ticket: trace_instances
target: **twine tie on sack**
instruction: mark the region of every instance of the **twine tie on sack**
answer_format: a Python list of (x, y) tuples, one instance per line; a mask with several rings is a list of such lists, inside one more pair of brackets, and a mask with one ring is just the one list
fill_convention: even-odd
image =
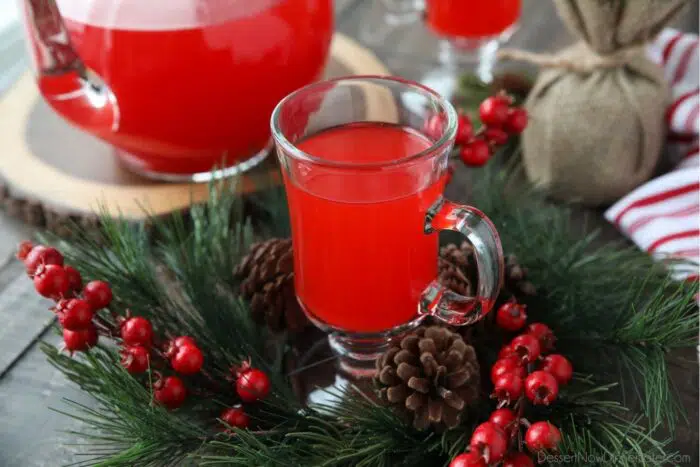
[(519, 49), (502, 49), (496, 54), (500, 60), (512, 60), (528, 62), (546, 68), (559, 68), (578, 73), (589, 73), (595, 70), (609, 68), (616, 68), (625, 65), (632, 59), (644, 53), (645, 44), (638, 44), (615, 51), (609, 54), (601, 55), (582, 42), (576, 46), (579, 53), (575, 60), (569, 57), (564, 57), (558, 54), (537, 53)]

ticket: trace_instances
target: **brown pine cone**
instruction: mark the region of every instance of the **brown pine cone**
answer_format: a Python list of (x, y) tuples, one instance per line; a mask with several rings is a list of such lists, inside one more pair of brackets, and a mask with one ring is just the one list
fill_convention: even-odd
[(240, 288), (241, 295), (246, 299), (250, 300), (250, 307), (254, 320), (260, 324), (265, 324), (274, 332), (279, 332), (285, 330), (295, 333), (302, 331), (309, 323), (296, 298), (294, 287), (293, 254), (291, 239), (284, 239), (275, 238), (253, 244), (248, 254), (241, 261), (234, 271), (234, 276), (241, 279)]
[(473, 257), (473, 248), (469, 243), (465, 241), (459, 247), (455, 244), (449, 244), (440, 248), (440, 253), (438, 259), (438, 272), (439, 280), (441, 284), (462, 295), (469, 296), (473, 295), (476, 281), (476, 264)]
[(535, 287), (531, 282), (527, 280), (528, 269), (519, 264), (516, 256), (512, 254), (505, 257), (505, 272), (504, 276), (505, 282), (504, 287), (513, 294), (517, 296), (519, 295), (534, 296), (537, 292)]
[(436, 326), (421, 326), (394, 344), (376, 361), (377, 373), (375, 381), (379, 389), (379, 395), (382, 400), (394, 406), (401, 413), (412, 419), (412, 423), (415, 428), (422, 430), (432, 426), (438, 429), (455, 427), (459, 425), (462, 414), (468, 406), (480, 397), (480, 380), (479, 365), (474, 348), (466, 343), (460, 335), (444, 327)]

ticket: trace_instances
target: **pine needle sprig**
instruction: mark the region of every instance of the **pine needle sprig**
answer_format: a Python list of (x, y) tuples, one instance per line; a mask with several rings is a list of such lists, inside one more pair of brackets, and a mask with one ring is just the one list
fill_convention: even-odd
[(665, 268), (634, 247), (599, 242), (597, 231), (587, 232), (580, 222), (574, 222), (572, 209), (549, 203), (542, 194), (522, 183), (520, 169), (500, 170), (492, 166), (484, 170), (473, 192), (472, 202), (491, 218), (499, 230), (505, 251), (513, 252), (530, 270), (529, 279), (540, 287), (537, 296), (526, 300), (530, 320), (551, 323), (558, 340), (557, 349), (571, 359), (578, 372), (596, 374), (600, 383), (619, 382), (622, 375), (627, 387), (635, 388), (636, 398), (624, 402), (641, 408), (651, 426), (663, 423), (672, 428), (682, 414), (673, 394), (674, 390), (667, 371), (667, 353), (672, 348), (693, 346), (697, 341), (698, 310), (694, 297), (697, 291), (692, 285), (672, 280)]
[[(659, 465), (671, 458), (675, 453), (666, 451), (671, 440), (665, 439), (659, 440), (654, 437), (657, 426), (649, 427), (642, 415), (634, 415), (630, 410), (615, 399), (617, 392), (616, 384), (598, 385), (591, 378), (575, 380), (569, 389), (561, 394), (556, 404), (540, 410), (540, 416), (551, 421), (565, 433), (561, 453), (576, 453), (570, 456), (566, 464), (581, 465), (599, 464), (627, 466), (648, 465)], [(660, 462), (648, 462), (653, 458)]]
[(75, 465), (91, 465), (96, 464), (128, 467), (136, 465), (178, 465), (198, 449), (207, 438), (207, 431), (192, 419), (177, 415), (153, 403), (151, 392), (119, 365), (119, 357), (115, 351), (97, 347), (80, 359), (75, 359), (60, 353), (52, 346), (43, 344), (42, 349), (47, 356), (48, 361), (95, 399), (97, 407), (88, 407), (77, 402), (67, 401), (70, 411), (58, 411), (83, 422), (86, 428), (74, 434), (86, 440), (84, 446), (89, 458)]
[[(271, 190), (256, 201), (265, 221), (254, 226), (246, 216), (246, 206), (233, 191), (214, 184), (209, 202), (170, 218), (153, 220), (153, 233), (124, 221), (105, 218), (100, 238), (79, 234), (70, 244), (60, 245), (67, 257), (86, 277), (106, 280), (114, 286), (118, 314), (128, 306), (153, 320), (158, 331), (192, 334), (206, 353), (206, 365), (218, 379), (224, 377), (230, 363), (251, 355), (255, 365), (265, 369), (273, 380), (274, 394), (249, 414), (265, 429), (257, 431), (237, 431), (231, 435), (217, 433), (211, 423), (221, 405), (231, 401), (226, 391), (207, 403), (190, 405), (174, 413), (150, 405), (150, 395), (146, 387), (120, 368), (111, 349), (97, 349), (74, 361), (45, 348), (50, 361), (97, 400), (97, 409), (73, 404), (71, 415), (84, 420), (96, 444), (85, 449), (106, 465), (170, 465), (187, 460), (210, 465), (409, 466), (444, 464), (464, 449), (474, 425), (485, 420), (493, 406), (486, 398), (470, 410), (461, 429), (441, 433), (416, 431), (389, 408), (377, 404), (349, 389), (335, 394), (334, 403), (303, 408), (293, 396), (281, 364), (287, 347), (284, 339), (276, 341), (270, 353), (265, 335), (252, 322), (247, 304), (236, 295), (232, 271), (257, 232), (277, 234), (289, 228), (282, 190)], [(527, 300), (529, 320), (547, 322), (558, 336), (557, 351), (570, 358), (578, 374), (593, 375), (577, 379), (550, 408), (534, 413), (558, 424), (564, 436), (564, 451), (608, 456), (617, 465), (658, 465), (671, 458), (667, 440), (654, 438), (656, 427), (675, 425), (680, 413), (668, 373), (668, 351), (673, 348), (695, 345), (698, 317), (691, 287), (670, 280), (666, 271), (637, 249), (616, 245), (602, 245), (599, 238), (573, 222), (571, 209), (549, 204), (541, 194), (517, 184), (517, 171), (490, 168), (484, 169), (472, 193), (471, 203), (483, 210), (497, 225), (506, 251), (515, 253), (530, 270), (528, 278), (538, 285), (538, 296)], [(189, 422), (171, 434), (164, 426)], [(635, 464), (641, 452), (650, 454)]]

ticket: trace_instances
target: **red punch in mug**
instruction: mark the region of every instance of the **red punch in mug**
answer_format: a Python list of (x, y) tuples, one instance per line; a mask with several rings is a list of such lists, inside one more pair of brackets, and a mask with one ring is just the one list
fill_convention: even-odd
[[(296, 294), (306, 314), (317, 326), (329, 333), (330, 346), (339, 354), (342, 368), (353, 376), (370, 376), (375, 358), (387, 348), (390, 339), (417, 326), (428, 314), (453, 325), (466, 325), (476, 322), (491, 310), (502, 282), (503, 260), (499, 236), (492, 223), (477, 209), (447, 201), (442, 196), (448, 168), (448, 155), (454, 143), (458, 115), (449, 102), (426, 87), (397, 78), (353, 77), (313, 84), (292, 93), (279, 103), (272, 115), (272, 131), (283, 173), (291, 217)], [(462, 296), (440, 285), (437, 279), (438, 232), (442, 230), (460, 231), (474, 247), (479, 277), (475, 296)], [(425, 131), (427, 121), (438, 116), (444, 124), (442, 129)]]
[(443, 37), (482, 40), (489, 38), (497, 38), (515, 25), (519, 18), (521, 7), (521, 0), (426, 0), (426, 22), (432, 31)]

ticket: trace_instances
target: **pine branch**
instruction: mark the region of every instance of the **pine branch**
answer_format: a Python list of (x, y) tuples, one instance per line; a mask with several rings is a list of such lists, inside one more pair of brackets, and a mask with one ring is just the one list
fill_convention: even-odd
[(569, 462), (578, 465), (604, 464), (625, 466), (662, 465), (672, 459), (675, 454), (665, 451), (671, 440), (658, 440), (654, 438), (655, 427), (647, 428), (641, 415), (634, 416), (623, 406), (619, 402), (609, 399), (613, 394), (614, 385), (594, 386), (591, 381), (581, 381), (575, 384), (548, 410), (546, 416), (561, 428), (565, 434), (562, 446), (562, 453), (578, 453)]
[(86, 429), (75, 434), (87, 439), (85, 446), (89, 458), (75, 465), (90, 465), (98, 463), (102, 465), (131, 467), (135, 466), (177, 465), (197, 450), (207, 437), (207, 431), (188, 417), (178, 415), (152, 403), (152, 394), (142, 384), (119, 365), (119, 358), (115, 351), (97, 347), (79, 359), (60, 354), (53, 346), (43, 344), (42, 349), (51, 363), (96, 400), (97, 406), (93, 408), (67, 400), (71, 412), (59, 411), (83, 422)]
[[(81, 235), (61, 248), (85, 276), (110, 281), (116, 294), (114, 312), (123, 313), (126, 306), (153, 320), (158, 333), (193, 335), (205, 352), (207, 369), (220, 381), (231, 364), (248, 355), (274, 379), (274, 394), (263, 404), (251, 408), (251, 417), (264, 429), (257, 431), (239, 431), (230, 436), (219, 434), (213, 421), (221, 407), (234, 401), (231, 389), (223, 387), (216, 400), (198, 400), (174, 413), (152, 406), (145, 385), (121, 369), (111, 348), (92, 350), (85, 360), (72, 360), (46, 348), (50, 361), (98, 401), (97, 409), (74, 405), (71, 414), (84, 420), (95, 443), (85, 448), (95, 456), (84, 463), (101, 461), (108, 465), (173, 465), (188, 459), (200, 463), (235, 465), (394, 466), (440, 465), (464, 449), (473, 426), (486, 418), (493, 405), (485, 399), (467, 415), (462, 428), (441, 434), (415, 431), (391, 411), (351, 392), (336, 393), (338, 404), (302, 409), (292, 395), (280, 364), (286, 343), (278, 342), (269, 353), (264, 335), (252, 324), (247, 305), (236, 296), (231, 272), (254, 235), (240, 200), (231, 190), (215, 185), (209, 203), (191, 208), (189, 214), (154, 221), (155, 243), (145, 228), (105, 218), (100, 237)], [(565, 452), (615, 454), (630, 459), (641, 452), (655, 455), (649, 466), (669, 458), (666, 440), (655, 440), (650, 433), (663, 421), (672, 425), (678, 416), (677, 404), (668, 381), (666, 354), (670, 348), (695, 345), (698, 314), (690, 287), (670, 281), (666, 272), (638, 250), (598, 244), (595, 235), (584, 236), (572, 227), (570, 210), (549, 204), (540, 194), (517, 186), (513, 172), (484, 169), (475, 188), (473, 204), (485, 211), (499, 228), (506, 251), (514, 252), (530, 271), (529, 276), (541, 292), (527, 304), (530, 318), (548, 323), (559, 337), (558, 350), (572, 359), (576, 371), (596, 376), (573, 384), (550, 409), (531, 414), (556, 420), (563, 432)], [(279, 190), (263, 203), (269, 225), (255, 226), (269, 235), (288, 227)], [(619, 381), (639, 390), (629, 402), (621, 399), (628, 391), (607, 384)], [(620, 402), (629, 407), (640, 405), (645, 418), (631, 416)], [(482, 366), (490, 364), (490, 349), (484, 348)], [(617, 458), (616, 465), (642, 465)]]
[(490, 166), (479, 179), (473, 193), (473, 203), (485, 212), (499, 229), (505, 250), (514, 253), (530, 270), (529, 279), (538, 285), (539, 295), (527, 301), (529, 319), (550, 324), (559, 339), (557, 349), (571, 359), (578, 372), (595, 374), (601, 383), (619, 382), (622, 376), (630, 387), (639, 387), (633, 400), (625, 402), (641, 407), (651, 427), (665, 422), (671, 429), (681, 415), (667, 371), (666, 355), (670, 348), (694, 346), (697, 342), (698, 310), (694, 298), (696, 291), (691, 285), (673, 281), (663, 267), (635, 248), (597, 242), (597, 231), (583, 236), (584, 232), (575, 229), (570, 209), (548, 203), (543, 195), (523, 185), (518, 167), (508, 170), (498, 170)]

